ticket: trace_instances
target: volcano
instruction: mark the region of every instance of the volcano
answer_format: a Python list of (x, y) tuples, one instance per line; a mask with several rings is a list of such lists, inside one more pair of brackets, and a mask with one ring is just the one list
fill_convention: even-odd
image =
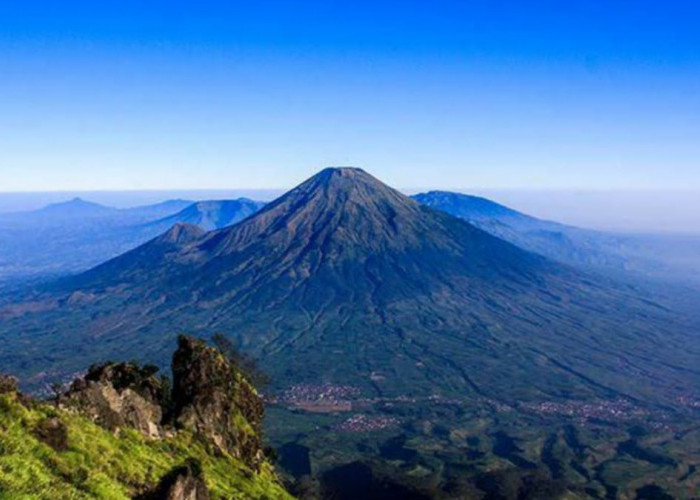
[[(663, 308), (637, 295), (631, 287), (595, 278), (516, 247), (450, 215), (425, 207), (357, 168), (327, 168), (250, 217), (230, 227), (206, 233), (186, 224), (86, 273), (55, 285), (44, 300), (56, 305), (52, 310), (26, 314), (5, 323), (1, 330), (12, 343), (22, 343), (24, 356), (48, 356), (53, 364), (76, 365), (83, 354), (99, 352), (106, 357), (140, 357), (150, 361), (163, 361), (174, 336), (184, 331), (203, 337), (221, 331), (235, 338), (243, 348), (260, 357), (263, 366), (279, 385), (320, 381), (357, 386), (364, 394), (386, 396), (439, 394), (513, 401), (565, 398), (627, 397), (637, 400), (669, 401), (698, 382), (697, 349), (689, 345), (689, 336)], [(36, 330), (37, 315), (50, 315), (52, 328)]]

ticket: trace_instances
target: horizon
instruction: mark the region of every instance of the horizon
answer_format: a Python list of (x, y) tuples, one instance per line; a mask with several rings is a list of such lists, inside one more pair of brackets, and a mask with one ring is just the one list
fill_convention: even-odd
[[(622, 233), (662, 233), (695, 235), (700, 234), (700, 193), (694, 189), (678, 190), (590, 190), (473, 188), (467, 189), (397, 188), (400, 192), (409, 195), (438, 190), (482, 197), (531, 216), (583, 228)], [(35, 192), (0, 192), (0, 214), (37, 210), (52, 204), (67, 202), (76, 198), (110, 207), (123, 209), (154, 204), (177, 199), (195, 202), (199, 201), (244, 198), (269, 202), (295, 186), (284, 188), (255, 189), (237, 188), (166, 190), (39, 191)], [(649, 202), (649, 196), (653, 196), (653, 202)]]

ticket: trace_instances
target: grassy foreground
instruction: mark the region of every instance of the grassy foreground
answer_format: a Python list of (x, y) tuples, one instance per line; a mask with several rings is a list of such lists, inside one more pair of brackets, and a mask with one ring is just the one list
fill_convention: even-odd
[[(84, 418), (42, 403), (23, 403), (16, 393), (0, 394), (0, 499), (44, 499), (48, 500), (79, 499), (130, 499), (153, 488), (164, 475), (191, 458), (198, 460), (201, 464), (205, 480), (213, 499), (292, 499), (276, 480), (269, 465), (263, 464), (260, 472), (254, 472), (231, 456), (216, 456), (184, 430), (165, 439), (149, 439), (133, 429), (121, 429), (117, 436)], [(67, 428), (67, 449), (58, 451), (40, 441), (35, 434), (40, 422), (53, 417), (59, 418)]]

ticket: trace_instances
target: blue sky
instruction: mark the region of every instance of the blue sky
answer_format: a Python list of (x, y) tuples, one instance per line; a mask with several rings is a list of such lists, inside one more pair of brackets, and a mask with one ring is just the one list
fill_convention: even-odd
[(391, 184), (405, 188), (604, 189), (700, 189), (700, 6), (695, 2), (656, 1), (326, 2), (74, 2), (7, 1), (0, 4), (0, 191), (88, 190), (107, 189), (286, 188), (328, 165), (360, 165)]

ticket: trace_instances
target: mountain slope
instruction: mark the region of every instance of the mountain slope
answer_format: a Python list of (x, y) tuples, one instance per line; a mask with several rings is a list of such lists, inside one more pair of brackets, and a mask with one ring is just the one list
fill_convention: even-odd
[(439, 191), (432, 191), (412, 196), (415, 200), (424, 205), (460, 218), (496, 236), (528, 250), (560, 262), (599, 271), (613, 272), (622, 276), (630, 273), (640, 277), (687, 285), (700, 286), (700, 260), (697, 256), (700, 248), (700, 238), (696, 237), (670, 234), (666, 235), (620, 234), (584, 229), (532, 217), (486, 199), (465, 194)]
[[(661, 308), (640, 298), (624, 287), (596, 280), (513, 246), (461, 220), (422, 206), (358, 169), (326, 169), (237, 225), (188, 239), (160, 252), (158, 239), (63, 284), (61, 290), (43, 298), (50, 311), (13, 317), (3, 323), (2, 333), (26, 357), (43, 359), (50, 350), (49, 364), (78, 367), (77, 359), (98, 346), (106, 356), (139, 355), (159, 362), (174, 330), (205, 334), (223, 331), (235, 336), (244, 347), (257, 354), (279, 385), (302, 381), (325, 381), (355, 385), (367, 395), (393, 396), (442, 394), (472, 398), (487, 397), (505, 401), (563, 398), (623, 397), (668, 403), (698, 382), (697, 348), (689, 343), (690, 336)], [(22, 360), (3, 355), (0, 362), (21, 366)], [(50, 329), (32, 327), (39, 318), (50, 321)], [(70, 355), (61, 354), (70, 345)]]
[(496, 236), (528, 250), (558, 261), (575, 265), (596, 266), (623, 270), (625, 266), (625, 259), (613, 251), (614, 235), (581, 229), (529, 216), (484, 198), (464, 194), (440, 191), (433, 191), (412, 196), (412, 198), (424, 205), (460, 218)]

